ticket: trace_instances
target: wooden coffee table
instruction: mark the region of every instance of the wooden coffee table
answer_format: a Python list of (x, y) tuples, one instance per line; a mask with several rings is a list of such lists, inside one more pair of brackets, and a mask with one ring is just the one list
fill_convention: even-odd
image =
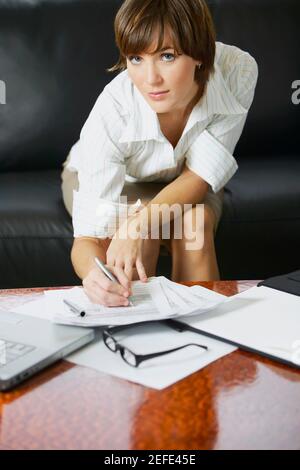
[[(64, 361), (55, 364), (8, 393), (0, 393), (0, 449), (136, 449), (173, 449), (300, 449), (300, 371), (247, 352), (237, 350), (162, 391), (155, 390)], [(195, 283), (229, 296), (255, 286), (258, 281), (222, 281)], [(43, 289), (30, 289), (4, 290), (0, 292), (0, 303), (10, 301), (12, 306), (27, 299), (40, 296)]]

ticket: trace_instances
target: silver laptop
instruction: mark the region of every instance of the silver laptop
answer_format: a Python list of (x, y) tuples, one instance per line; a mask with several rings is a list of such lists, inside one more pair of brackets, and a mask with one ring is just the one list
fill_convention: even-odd
[(94, 339), (94, 331), (90, 329), (74, 326), (66, 326), (53, 324), (49, 321), (0, 310), (0, 390), (6, 390), (18, 384), (42, 369), (88, 343)]

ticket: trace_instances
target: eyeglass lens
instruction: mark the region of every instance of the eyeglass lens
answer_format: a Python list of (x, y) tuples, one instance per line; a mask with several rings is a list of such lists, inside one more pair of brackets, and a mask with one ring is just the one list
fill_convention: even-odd
[(116, 352), (119, 350), (122, 357), (128, 364), (134, 366), (134, 368), (137, 364), (137, 360), (134, 354), (128, 349), (122, 345), (118, 344), (115, 339), (105, 332), (104, 333), (104, 342), (105, 344), (111, 351)]

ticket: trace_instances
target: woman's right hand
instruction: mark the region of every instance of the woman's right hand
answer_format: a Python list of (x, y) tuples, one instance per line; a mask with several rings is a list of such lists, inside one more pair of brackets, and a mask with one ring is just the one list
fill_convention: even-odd
[(90, 270), (87, 276), (82, 280), (84, 291), (91, 301), (108, 307), (125, 306), (129, 305), (128, 297), (131, 295), (131, 282), (126, 275), (123, 269), (119, 267), (112, 267), (108, 267), (118, 280), (120, 284), (110, 281), (100, 269), (96, 267)]

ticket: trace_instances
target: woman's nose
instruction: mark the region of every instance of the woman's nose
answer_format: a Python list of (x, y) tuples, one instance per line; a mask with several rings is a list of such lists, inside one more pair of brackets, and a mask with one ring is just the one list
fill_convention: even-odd
[(146, 66), (146, 74), (147, 80), (150, 85), (158, 83), (158, 84), (161, 83), (162, 79), (161, 75), (159, 71), (155, 65), (150, 65)]

